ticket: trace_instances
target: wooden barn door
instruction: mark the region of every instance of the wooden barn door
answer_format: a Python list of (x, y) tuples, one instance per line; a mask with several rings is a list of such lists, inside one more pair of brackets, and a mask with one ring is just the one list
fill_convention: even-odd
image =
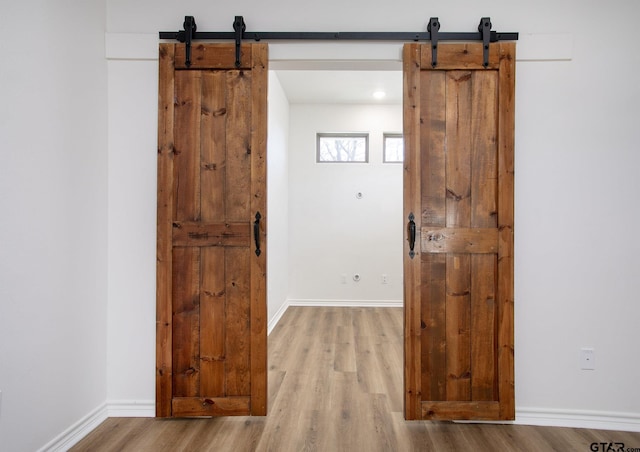
[[(513, 267), (514, 107), (515, 43), (491, 43), (488, 67), (484, 67), (482, 43), (468, 44), (439, 44), (437, 68), (432, 67), (430, 45), (407, 44), (404, 49), (404, 123), (405, 145), (404, 213), (407, 226), (404, 263), (405, 281), (405, 415), (407, 419), (454, 420), (458, 419), (495, 420), (514, 419)], [(415, 239), (412, 253), (410, 240)]]
[(241, 67), (235, 66), (235, 46), (231, 44), (199, 44), (193, 46), (190, 67), (185, 67), (185, 49), (183, 44), (160, 44), (158, 177), (156, 416), (162, 417), (240, 415), (265, 415), (267, 382), (266, 255), (266, 191), (267, 45), (263, 44), (242, 45)]

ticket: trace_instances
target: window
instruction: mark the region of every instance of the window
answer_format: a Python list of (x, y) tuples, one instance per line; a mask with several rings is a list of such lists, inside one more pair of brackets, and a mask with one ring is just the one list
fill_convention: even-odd
[(368, 133), (317, 133), (317, 162), (360, 163), (368, 163)]
[(403, 135), (398, 133), (384, 133), (384, 146), (383, 163), (392, 163), (403, 162), (404, 156)]

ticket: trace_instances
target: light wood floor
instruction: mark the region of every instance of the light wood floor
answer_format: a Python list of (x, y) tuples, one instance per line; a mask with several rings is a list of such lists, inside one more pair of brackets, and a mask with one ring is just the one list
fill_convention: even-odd
[(618, 442), (632, 448), (640, 448), (640, 433), (509, 425), (464, 424), (405, 421), (402, 414), (402, 308), (332, 308), (290, 307), (269, 337), (269, 409), (267, 417), (242, 417), (195, 419), (110, 418), (74, 447), (73, 451), (382, 451), (589, 451), (592, 442)]

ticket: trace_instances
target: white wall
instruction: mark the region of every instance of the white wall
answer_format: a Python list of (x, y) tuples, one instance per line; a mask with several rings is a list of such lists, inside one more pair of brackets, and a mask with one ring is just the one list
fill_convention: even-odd
[(106, 397), (107, 229), (106, 65), (104, 59), (105, 1), (81, 2), (33, 0), (3, 3), (0, 18), (2, 63), (0, 67), (0, 136), (2, 140), (0, 172), (0, 388), (2, 395), (0, 410), (0, 450), (16, 452), (36, 450), (102, 405)]
[(289, 165), (288, 159), (289, 139), (289, 121), (290, 113), (289, 104), (275, 72), (269, 71), (268, 109), (267, 194), (267, 290), (269, 329), (270, 331), (286, 308), (286, 304), (288, 296), (289, 248)]
[[(637, 258), (640, 245), (634, 238), (634, 230), (640, 219), (637, 199), (640, 189), (638, 180), (640, 125), (640, 87), (628, 75), (640, 70), (640, 58), (637, 53), (627, 57), (632, 40), (626, 16), (640, 12), (640, 5), (614, 2), (602, 8), (586, 5), (579, 15), (583, 29), (575, 25), (574, 59), (569, 62), (525, 62), (517, 66), (516, 163), (516, 364), (517, 404), (523, 407), (626, 413), (633, 413), (635, 430), (640, 430), (640, 390), (640, 361), (635, 350), (638, 339), (640, 268)], [(588, 32), (598, 25), (599, 17), (607, 23), (616, 23), (620, 33), (614, 40), (599, 40)], [(579, 349), (584, 346), (596, 348), (596, 371), (579, 370)], [(612, 64), (595, 64), (596, 60)]]
[[(291, 107), (290, 138), (290, 214), (289, 218), (290, 238), (289, 244), (290, 256), (289, 296), (291, 304), (345, 304), (375, 305), (395, 303), (402, 305), (402, 250), (403, 230), (402, 209), (402, 164), (382, 163), (383, 132), (402, 132), (402, 105), (295, 105)], [(316, 136), (317, 132), (369, 132), (369, 163), (316, 163)], [(388, 284), (382, 284), (381, 277), (387, 275)], [(357, 274), (361, 277), (356, 283), (353, 277)], [(362, 193), (362, 199), (356, 198), (356, 193)]]
[[(138, 402), (150, 403), (155, 398), (155, 351), (155, 324), (156, 315), (155, 290), (156, 215), (157, 133), (148, 133), (157, 129), (158, 61), (133, 61), (109, 60), (108, 65), (108, 131), (109, 153), (108, 165), (109, 179), (109, 218), (108, 222), (109, 248), (108, 361), (108, 399), (111, 404)], [(131, 379), (131, 374), (143, 377)]]

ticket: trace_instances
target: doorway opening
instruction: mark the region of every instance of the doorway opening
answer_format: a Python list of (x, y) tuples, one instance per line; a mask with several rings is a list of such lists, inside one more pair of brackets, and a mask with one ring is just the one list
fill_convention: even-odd
[[(373, 70), (294, 69), (290, 67), (269, 71), (268, 190), (268, 307), (271, 332), (281, 318), (285, 321), (274, 331), (278, 334), (300, 334), (300, 328), (305, 328), (304, 339), (283, 350), (269, 339), (269, 414), (279, 403), (278, 392), (273, 389), (276, 383), (280, 391), (288, 391), (280, 379), (287, 372), (301, 372), (311, 365), (318, 373), (296, 381), (304, 387), (324, 383), (323, 394), (338, 378), (341, 390), (358, 386), (372, 393), (393, 393), (388, 399), (388, 412), (402, 413), (402, 388), (403, 240), (403, 163), (396, 158), (385, 158), (385, 138), (402, 135), (402, 73), (399, 61), (395, 69)], [(363, 162), (318, 162), (316, 134), (357, 134), (368, 137), (368, 153)]]

